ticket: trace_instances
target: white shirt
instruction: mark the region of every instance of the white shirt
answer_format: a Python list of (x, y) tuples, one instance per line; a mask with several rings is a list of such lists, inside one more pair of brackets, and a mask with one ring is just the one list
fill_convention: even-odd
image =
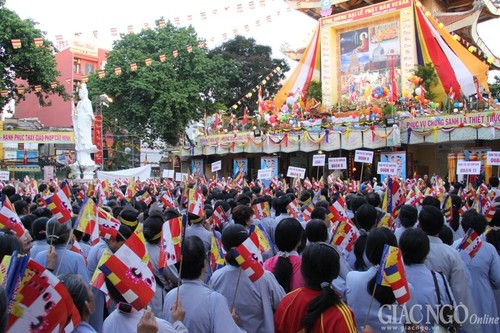
[[(137, 333), (137, 326), (144, 313), (144, 310), (138, 311), (134, 309), (129, 313), (125, 313), (120, 311), (116, 309), (107, 317), (103, 324), (103, 332), (118, 333)], [(156, 317), (159, 328), (158, 332), (175, 333), (188, 333), (188, 331), (182, 322), (176, 321), (173, 325), (165, 320)]]

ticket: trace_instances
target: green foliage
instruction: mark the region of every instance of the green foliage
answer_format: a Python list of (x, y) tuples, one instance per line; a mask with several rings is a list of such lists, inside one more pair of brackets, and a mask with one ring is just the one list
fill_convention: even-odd
[(423, 79), (422, 84), (426, 91), (424, 95), (426, 99), (431, 100), (431, 101), (435, 99), (436, 95), (432, 92), (432, 88), (439, 83), (438, 75), (437, 75), (435, 67), (432, 63), (428, 63), (422, 66), (418, 65), (413, 71), (413, 75), (417, 76)]
[[(195, 30), (191, 27), (178, 28), (168, 22), (165, 28), (159, 28), (144, 30), (137, 34), (122, 35), (121, 39), (115, 42), (113, 49), (109, 52), (106, 67), (106, 77), (99, 80), (96, 75), (91, 76), (88, 85), (92, 95), (99, 95), (105, 93), (115, 100), (108, 108), (104, 109), (104, 116), (118, 120), (119, 125), (149, 143), (159, 139), (176, 145), (186, 126), (190, 121), (202, 118), (205, 111), (209, 114), (216, 112), (213, 95), (228, 84), (227, 79), (220, 72), (226, 67), (221, 57), (209, 58), (203, 49), (197, 47), (198, 39)], [(131, 71), (129, 65), (134, 62), (138, 64), (138, 71)], [(115, 67), (121, 67), (122, 75), (112, 74)], [(168, 59), (163, 63), (159, 61), (159, 54), (165, 54)], [(153, 59), (151, 66), (145, 66), (143, 61), (148, 58)], [(171, 52), (178, 49), (179, 56), (174, 58)], [(186, 49), (187, 45), (193, 45), (191, 54)]]
[(309, 87), (307, 91), (307, 97), (309, 98), (313, 98), (320, 102), (322, 101), (322, 85), (320, 81), (311, 81)]
[[(8, 94), (7, 98), (0, 98), (0, 110), (11, 100), (15, 99), (17, 101), (24, 99), (24, 95), (18, 94), (16, 88), (17, 84), (22, 84), (25, 88), (25, 93), (33, 92), (37, 96), (41, 106), (47, 106), (51, 104), (46, 101), (50, 94), (57, 94), (66, 99), (70, 97), (65, 92), (64, 86), (58, 83), (55, 88), (51, 88), (51, 82), (56, 82), (59, 73), (56, 69), (56, 62), (53, 56), (53, 44), (45, 38), (45, 33), (36, 28), (36, 23), (30, 19), (24, 20), (19, 17), (16, 13), (4, 7), (5, 1), (0, 0), (0, 90), (7, 90)], [(22, 48), (17, 49), (13, 49), (11, 39), (21, 39)], [(35, 47), (34, 38), (40, 38), (44, 38), (42, 47)], [(41, 92), (34, 92), (35, 85), (41, 85)], [(25, 82), (16, 83), (16, 78)]]
[(493, 78), (495, 79), (495, 83), (489, 85), (490, 91), (494, 99), (500, 99), (500, 76), (497, 75)]
[[(228, 81), (228, 86), (221, 90), (215, 91), (214, 97), (220, 102), (228, 107), (233, 105), (258, 85), (261, 85), (263, 80), (267, 80), (262, 89), (265, 100), (269, 96), (274, 96), (281, 87), (280, 82), (285, 77), (284, 73), (290, 69), (287, 63), (282, 59), (272, 58), (272, 48), (268, 46), (257, 44), (255, 39), (241, 36), (236, 36), (235, 38), (224, 43), (211, 51), (208, 56), (213, 57), (219, 56), (226, 61), (226, 66), (219, 75), (224, 75)], [(245, 97), (244, 106), (247, 106), (249, 110), (257, 110), (258, 106), (258, 94), (255, 90), (250, 98)], [(269, 77), (266, 76), (279, 66), (282, 72), (274, 73)], [(243, 112), (243, 106), (236, 111), (241, 116)]]

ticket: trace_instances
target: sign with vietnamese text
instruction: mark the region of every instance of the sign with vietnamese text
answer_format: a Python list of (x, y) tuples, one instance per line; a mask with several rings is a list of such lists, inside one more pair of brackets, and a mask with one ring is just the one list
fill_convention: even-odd
[(377, 166), (377, 173), (383, 175), (397, 175), (399, 174), (398, 169), (398, 164), (393, 162), (379, 162)]
[(480, 112), (476, 113), (458, 114), (435, 117), (428, 117), (408, 118), (401, 121), (401, 130), (405, 131), (409, 128), (419, 130), (432, 129), (435, 127), (458, 127), (474, 125), (489, 124), (491, 123), (496, 124), (500, 123), (500, 113), (484, 112)]
[(8, 181), (10, 176), (10, 172), (8, 171), (0, 171), (0, 181)]
[(287, 177), (291, 177), (294, 178), (299, 177), (302, 179), (306, 178), (305, 177), (305, 173), (306, 169), (297, 167), (289, 166), (287, 173)]
[(325, 159), (326, 155), (322, 154), (318, 154), (320, 155), (313, 155), (313, 161), (312, 166), (324, 166), (325, 164)]
[(165, 178), (172, 178), (173, 180), (175, 173), (173, 169), (165, 169), (164, 171), (163, 169), (162, 177)]
[(257, 179), (271, 179), (273, 176), (273, 169), (269, 168), (265, 169), (259, 169), (258, 172)]
[(488, 151), (487, 154), (487, 164), (490, 165), (500, 165), (500, 151)]
[(457, 162), (457, 174), (460, 175), (479, 175), (481, 171), (481, 162), (479, 161), (464, 161), (460, 160), (458, 161)]
[(220, 171), (222, 167), (222, 162), (220, 159), (219, 161), (213, 162), (211, 165), (211, 171), (213, 172)]
[(356, 162), (365, 163), (372, 163), (374, 154), (372, 151), (356, 150), (355, 153), (354, 161)]
[(75, 143), (73, 131), (69, 132), (59, 132), (37, 131), (0, 131), (0, 135), (2, 143), (45, 143), (64, 144), (68, 144)]
[(345, 157), (340, 157), (336, 158), (329, 158), (328, 161), (329, 170), (346, 170), (347, 168), (347, 158)]
[(47, 165), (43, 167), (44, 179), (45, 182), (49, 182), (53, 180), (54, 178), (54, 166), (51, 166)]

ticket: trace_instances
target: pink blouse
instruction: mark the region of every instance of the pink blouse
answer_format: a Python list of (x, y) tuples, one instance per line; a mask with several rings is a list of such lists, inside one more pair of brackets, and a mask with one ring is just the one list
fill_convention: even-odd
[[(291, 291), (299, 288), (304, 287), (304, 281), (300, 270), (301, 262), (301, 256), (291, 254), (288, 257), (292, 265), (293, 270), (291, 284)], [(275, 255), (264, 262), (264, 269), (273, 272), (279, 256)]]

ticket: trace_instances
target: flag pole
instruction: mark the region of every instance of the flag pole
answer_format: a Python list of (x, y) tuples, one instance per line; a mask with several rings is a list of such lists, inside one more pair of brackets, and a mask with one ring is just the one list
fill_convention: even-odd
[(368, 309), (365, 319), (363, 327), (366, 327), (368, 320), (370, 312), (374, 297), (375, 291), (376, 293), (377, 283), (375, 283), (374, 288), (372, 293), (371, 298)]
[[(363, 177), (364, 165), (366, 163), (362, 163), (362, 166), (360, 176), (360, 185), (361, 185)], [(356, 189), (356, 193), (357, 192), (361, 189)]]
[(182, 220), (182, 227), (181, 248), (180, 258), (179, 269), (179, 274), (177, 283), (176, 300), (175, 305), (176, 309), (179, 302), (179, 297), (181, 280), (181, 276), (183, 264), (183, 249), (185, 238), (185, 234), (187, 222), (187, 215), (183, 215)]
[(239, 272), (233, 297), (230, 309), (231, 312), (234, 308), (234, 307), (236, 296), (240, 281), (242, 270), (240, 266), (239, 268)]

